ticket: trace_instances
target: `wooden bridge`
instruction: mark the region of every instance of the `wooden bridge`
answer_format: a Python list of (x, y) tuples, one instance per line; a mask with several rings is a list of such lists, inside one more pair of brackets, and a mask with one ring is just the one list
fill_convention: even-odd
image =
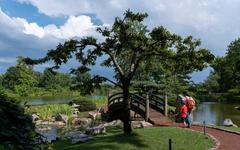
[[(129, 97), (130, 102), (130, 106), (132, 111), (138, 114), (147, 121), (155, 125), (166, 125), (170, 123), (172, 121), (167, 117), (168, 115), (168, 103), (167, 96), (165, 93), (164, 95), (145, 93), (130, 93), (130, 99)], [(119, 92), (119, 93), (112, 94), (108, 96), (108, 108), (109, 114), (111, 119), (115, 120), (116, 119), (121, 119), (121, 113), (124, 109), (124, 107), (123, 94)]]

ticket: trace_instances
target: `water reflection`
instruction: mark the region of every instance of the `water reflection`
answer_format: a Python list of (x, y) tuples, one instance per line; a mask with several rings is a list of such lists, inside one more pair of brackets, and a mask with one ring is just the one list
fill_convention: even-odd
[(218, 125), (222, 125), (224, 120), (224, 119), (229, 118), (236, 124), (239, 126), (240, 126), (240, 111), (233, 108), (235, 107), (239, 105), (240, 105), (240, 104), (221, 103), (209, 102), (204, 102), (200, 104), (199, 104), (197, 108), (193, 113), (193, 121), (201, 123), (204, 121), (206, 121), (206, 123)]

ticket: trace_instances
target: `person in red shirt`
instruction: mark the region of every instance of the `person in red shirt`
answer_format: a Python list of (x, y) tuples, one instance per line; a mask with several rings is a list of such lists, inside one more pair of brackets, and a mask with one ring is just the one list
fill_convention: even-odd
[(192, 111), (195, 107), (195, 103), (194, 99), (190, 96), (189, 95), (185, 90), (183, 93), (183, 94), (186, 100), (186, 104), (187, 108), (188, 111), (186, 120), (187, 126), (189, 129), (191, 126), (191, 113)]
[(181, 122), (182, 122), (184, 127), (187, 127), (187, 123), (186, 122), (188, 110), (186, 105), (186, 101), (182, 101), (182, 104), (179, 109), (180, 116), (181, 118)]

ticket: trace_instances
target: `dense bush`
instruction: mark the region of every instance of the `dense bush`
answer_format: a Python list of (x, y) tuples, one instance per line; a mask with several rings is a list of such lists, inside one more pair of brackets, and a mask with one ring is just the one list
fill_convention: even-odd
[(24, 149), (25, 150), (39, 148), (39, 146), (45, 146), (38, 143), (41, 141), (40, 135), (35, 132), (35, 127), (33, 123), (32, 122), (31, 116), (24, 114), (24, 109), (13, 100), (12, 99), (7, 97), (1, 90), (0, 93), (0, 147), (4, 147), (4, 149), (16, 149), (20, 150)]
[(79, 111), (88, 111), (95, 110), (96, 109), (96, 105), (93, 101), (88, 99), (89, 98), (83, 97), (77, 97), (79, 98), (75, 98), (73, 101), (73, 103), (78, 104), (76, 105), (81, 105), (79, 107)]

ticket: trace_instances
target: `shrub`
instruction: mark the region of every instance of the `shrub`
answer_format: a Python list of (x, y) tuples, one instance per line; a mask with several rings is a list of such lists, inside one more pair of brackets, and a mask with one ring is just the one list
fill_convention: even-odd
[(63, 114), (69, 116), (72, 114), (72, 111), (70, 106), (66, 104), (51, 104), (47, 105), (34, 106), (30, 106), (30, 107), (25, 109), (25, 110), (28, 114), (37, 113), (40, 117), (42, 119), (47, 119), (51, 117), (57, 116), (59, 114)]
[(76, 105), (80, 105), (78, 109), (80, 110), (78, 111), (88, 111), (95, 110), (96, 109), (96, 105), (93, 101), (88, 99), (85, 97), (77, 97), (79, 98), (75, 98), (73, 101), (73, 103), (78, 104)]
[(229, 89), (228, 92), (230, 94), (235, 95), (239, 94), (239, 89), (235, 88), (233, 89)]
[(24, 114), (24, 108), (23, 108), (12, 99), (8, 97), (0, 90), (0, 142), (0, 148), (4, 146), (4, 149), (17, 149), (21, 150), (23, 149), (25, 150), (34, 149), (40, 146), (44, 146), (39, 143), (41, 138), (40, 135), (35, 132), (35, 127), (33, 123), (32, 122), (31, 116)]

